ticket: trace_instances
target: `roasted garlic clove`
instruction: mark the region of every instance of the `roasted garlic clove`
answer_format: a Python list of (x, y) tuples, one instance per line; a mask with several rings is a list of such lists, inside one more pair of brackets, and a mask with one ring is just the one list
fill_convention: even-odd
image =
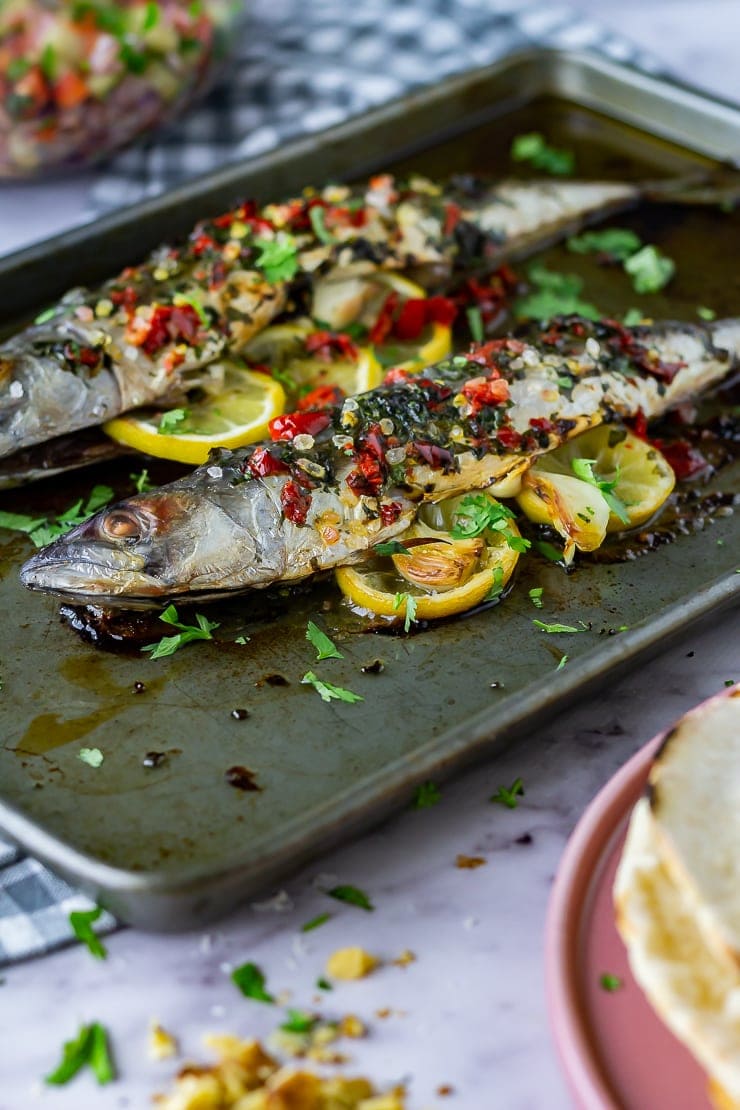
[(449, 542), (429, 542), (413, 547), (408, 554), (393, 555), (393, 562), (398, 573), (406, 580), (423, 588), (438, 591), (450, 590), (465, 583), (474, 572), (484, 548), (483, 538), (471, 538)]

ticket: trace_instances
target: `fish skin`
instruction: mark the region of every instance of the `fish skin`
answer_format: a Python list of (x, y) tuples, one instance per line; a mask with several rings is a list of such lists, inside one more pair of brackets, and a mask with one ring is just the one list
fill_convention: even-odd
[[(505, 497), (517, 494), (521, 475), (540, 454), (594, 425), (644, 414), (649, 420), (716, 383), (740, 363), (740, 318), (699, 325), (672, 323), (628, 329), (615, 322), (568, 317), (551, 322), (535, 343), (511, 338), (495, 341), (429, 369), (422, 378), (400, 381), (345, 400), (342, 406), (325, 410), (332, 422), (316, 433), (313, 443), (284, 441), (213, 453), (212, 461), (175, 482), (106, 509), (31, 558), (20, 571), (26, 587), (128, 608), (157, 606), (174, 599), (201, 600), (304, 579), (320, 571), (363, 560), (377, 543), (402, 535), (414, 519), (418, 503), (480, 489)], [(311, 471), (314, 483), (304, 525), (286, 518), (286, 486)], [(268, 448), (272, 462), (291, 468), (286, 472), (260, 477)], [(372, 487), (373, 459), (380, 459), (381, 482)], [(497, 396), (477, 405), (487, 389)]]
[[(221, 217), (198, 223), (183, 247), (158, 247), (141, 265), (129, 268), (95, 290), (75, 289), (64, 296), (47, 317), (0, 344), (0, 457), (107, 420), (141, 405), (174, 403), (204, 379), (209, 365), (224, 354), (236, 354), (284, 308), (294, 281), (269, 282), (257, 264), (259, 253), (253, 241), (291, 232), (296, 242), (299, 280), (310, 277), (314, 287), (313, 315), (338, 328), (354, 304), (345, 282), (354, 278), (361, 298), (364, 278), (381, 270), (412, 270), (430, 286), (449, 276), (453, 268), (495, 267), (513, 254), (570, 231), (594, 217), (630, 206), (640, 198), (637, 185), (605, 182), (500, 182), (494, 186), (459, 178), (445, 190), (417, 177), (415, 192), (399, 195), (393, 177), (382, 175), (358, 192), (332, 185), (317, 195), (259, 209), (250, 202)], [(308, 217), (309, 205), (324, 201), (327, 213), (348, 211), (347, 204), (361, 199), (366, 222), (332, 227), (330, 244), (317, 237)], [(146, 339), (155, 305), (175, 313), (165, 343), (149, 354)], [(97, 354), (97, 365), (88, 366), (79, 360), (79, 349)], [(446, 234), (445, 225), (452, 210), (457, 224)]]

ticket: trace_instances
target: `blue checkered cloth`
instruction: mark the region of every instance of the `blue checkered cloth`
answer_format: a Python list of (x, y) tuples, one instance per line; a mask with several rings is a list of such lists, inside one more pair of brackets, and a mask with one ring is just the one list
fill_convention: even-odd
[[(517, 0), (366, 0), (354, 6), (335, 0), (249, 0), (230, 72), (196, 111), (148, 141), (117, 156), (97, 173), (89, 194), (88, 218), (154, 195), (194, 175), (267, 151), (298, 135), (317, 132), (411, 90), (532, 45), (591, 50), (655, 73), (663, 68), (655, 58), (560, 3)], [(72, 910), (91, 908), (91, 903), (38, 863), (0, 841), (0, 965), (48, 952), (74, 939), (67, 917)], [(94, 928), (105, 933), (116, 927), (115, 919), (104, 913)]]

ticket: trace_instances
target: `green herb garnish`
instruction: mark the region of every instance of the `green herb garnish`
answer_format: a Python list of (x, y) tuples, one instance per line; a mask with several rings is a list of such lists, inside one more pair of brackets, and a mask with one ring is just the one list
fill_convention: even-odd
[(202, 303), (197, 294), (193, 293), (183, 293), (181, 292), (174, 295), (173, 302), (177, 306), (188, 306), (192, 308), (198, 316), (200, 323), (206, 327), (210, 327), (210, 319), (204, 308)]
[(638, 235), (632, 230), (620, 228), (609, 228), (602, 230), (587, 231), (578, 236), (572, 237), (567, 240), (567, 246), (570, 251), (581, 254), (596, 252), (607, 254), (619, 261), (624, 261), (640, 249), (642, 243)]
[(535, 607), (539, 609), (543, 608), (543, 587), (534, 587), (529, 590), (529, 597)]
[(69, 915), (69, 922), (75, 936), (81, 943), (85, 944), (92, 955), (99, 959), (107, 959), (107, 949), (92, 928), (92, 924), (100, 918), (102, 910), (99, 906), (89, 911), (72, 911)]
[(563, 654), (560, 659), (556, 668), (556, 672), (564, 669), (569, 657), (568, 654)]
[(625, 314), (623, 318), (623, 323), (628, 327), (633, 327), (641, 324), (645, 317), (645, 313), (641, 310), (636, 308), (630, 308)]
[(466, 309), (466, 314), (472, 338), (475, 343), (482, 343), (484, 338), (484, 327), (480, 308), (477, 306), (471, 306)]
[(328, 682), (320, 680), (313, 671), (308, 671), (301, 680), (301, 683), (313, 686), (319, 694), (323, 702), (329, 702), (332, 700), (338, 700), (350, 703), (354, 703), (364, 701), (363, 696), (357, 694)]
[(160, 418), (157, 430), (158, 434), (163, 435), (175, 435), (180, 434), (184, 429), (180, 426), (185, 423), (189, 415), (189, 410), (186, 408), (177, 408), (163, 413)]
[(146, 5), (142, 28), (144, 32), (151, 30), (158, 24), (160, 16), (159, 4), (155, 0), (151, 0)]
[(154, 660), (172, 655), (187, 644), (197, 640), (213, 640), (212, 631), (219, 627), (219, 623), (210, 621), (202, 614), (195, 614), (196, 626), (183, 624), (179, 621), (177, 610), (174, 604), (170, 604), (159, 617), (160, 620), (179, 629), (178, 634), (162, 638), (158, 643), (147, 645), (140, 649), (144, 652), (151, 652), (150, 658)]
[(454, 524), (450, 534), (453, 539), (461, 539), (478, 536), (488, 529), (501, 533), (510, 548), (521, 552), (525, 551), (532, 545), (529, 540), (515, 534), (510, 527), (510, 521), (515, 519), (514, 513), (506, 506), (487, 497), (483, 494), (468, 495), (461, 501), (454, 518)]
[(55, 81), (57, 66), (57, 58), (56, 51), (52, 43), (47, 43), (43, 50), (40, 60), (40, 67), (47, 80), (51, 82)]
[(350, 885), (339, 885), (325, 892), (331, 897), (335, 899), (358, 907), (369, 912), (373, 912), (374, 908), (367, 894), (357, 887)]
[(399, 541), (394, 540), (387, 542), (378, 544), (373, 547), (374, 553), (380, 556), (390, 556), (398, 554), (406, 555), (410, 554), (409, 549), (404, 546)]
[(95, 769), (99, 768), (104, 760), (104, 756), (102, 752), (99, 748), (90, 748), (84, 747), (79, 750), (78, 755), (79, 760)]
[(86, 501), (80, 499), (66, 511), (55, 518), (41, 517), (36, 518), (25, 515), (0, 511), (0, 528), (25, 532), (37, 547), (42, 547), (86, 521), (113, 498), (113, 491), (110, 487), (99, 485), (94, 487)]
[(503, 568), (497, 565), (492, 572), (492, 584), (488, 592), (485, 596), (483, 600), (487, 602), (495, 600), (502, 594), (503, 588)]
[(613, 993), (621, 988), (623, 984), (621, 979), (615, 975), (609, 973), (605, 973), (601, 975), (599, 982), (600, 985), (605, 991)]
[(540, 263), (533, 263), (527, 270), (528, 283), (531, 287), (530, 292), (517, 300), (514, 307), (517, 316), (545, 320), (557, 314), (578, 314), (590, 319), (597, 320), (603, 315), (598, 308), (592, 304), (581, 300), (580, 296), (584, 283), (580, 276), (570, 273), (562, 273), (549, 270)]
[(572, 173), (575, 167), (575, 156), (573, 152), (565, 149), (559, 149), (549, 145), (542, 134), (537, 131), (516, 136), (512, 143), (510, 154), (513, 161), (520, 162), (528, 162), (535, 168), (552, 175), (563, 176)]
[(243, 635), (241, 635), (234, 640), (234, 644), (245, 645), (249, 642), (250, 638)]
[(334, 990), (331, 984), (325, 977), (319, 977), (316, 982), (316, 987), (321, 990), (328, 991)]
[(563, 552), (547, 541), (541, 540), (536, 540), (535, 545), (538, 552), (551, 562), (556, 563), (561, 563), (563, 559)]
[(326, 227), (325, 218), (326, 213), (324, 207), (320, 205), (313, 205), (309, 210), (309, 217), (313, 231), (317, 238), (324, 244), (330, 244), (334, 243), (335, 239)]
[(45, 1083), (52, 1085), (65, 1085), (86, 1065), (90, 1067), (100, 1085), (104, 1085), (115, 1079), (115, 1071), (110, 1052), (106, 1030), (100, 1023), (96, 1022), (82, 1026), (76, 1038), (64, 1043), (62, 1060), (58, 1067), (44, 1079)]
[(302, 925), (300, 930), (303, 932), (309, 932), (321, 926), (331, 919), (331, 914), (327, 913), (322, 913)]
[(307, 1012), (288, 1008), (286, 1020), (279, 1027), (281, 1031), (298, 1034), (310, 1033), (319, 1021), (318, 1017)]
[(150, 481), (148, 469), (144, 468), (138, 473), (132, 473), (128, 476), (134, 484), (136, 490), (139, 494), (148, 492), (155, 488), (154, 484)]
[(712, 321), (716, 319), (717, 315), (716, 311), (710, 308), (703, 306), (698, 306), (696, 310), (699, 317), (703, 320), (708, 321)]
[(620, 473), (618, 467), (612, 480), (601, 479), (594, 472), (593, 468), (598, 460), (577, 458), (572, 460), (571, 466), (574, 473), (579, 479), (597, 488), (601, 493), (609, 508), (619, 519), (622, 523), (630, 525), (630, 518), (625, 503), (614, 493), (619, 481)]
[(265, 977), (256, 964), (249, 962), (234, 969), (231, 974), (231, 979), (244, 996), (257, 1001), (275, 1004), (275, 998), (265, 990)]
[(413, 801), (412, 808), (419, 809), (429, 808), (439, 803), (442, 796), (439, 787), (433, 781), (428, 781), (419, 785), (416, 790)]
[(534, 619), (533, 623), (536, 627), (547, 633), (579, 633), (585, 631), (586, 627), (580, 628), (570, 625), (555, 623), (550, 624)]
[(497, 792), (489, 800), (490, 802), (503, 805), (508, 808), (513, 809), (517, 808), (518, 804), (518, 798), (525, 794), (522, 777), (517, 777), (510, 787), (499, 786)]
[(404, 611), (404, 632), (409, 633), (412, 623), (416, 622), (417, 602), (416, 598), (408, 593), (396, 593), (394, 597), (394, 609), (399, 609), (403, 605), (405, 606)]
[(295, 240), (292, 236), (280, 230), (274, 239), (256, 239), (254, 245), (260, 252), (256, 260), (256, 266), (261, 269), (268, 282), (273, 283), (293, 279), (298, 269), (297, 248)]
[(333, 658), (341, 659), (345, 658), (332, 641), (313, 621), (309, 621), (306, 632), (306, 639), (313, 645), (317, 652), (317, 661)]
[(656, 293), (665, 287), (675, 274), (676, 268), (674, 261), (661, 253), (659, 249), (652, 245), (647, 245), (624, 262), (624, 269), (631, 277), (634, 290), (639, 293)]

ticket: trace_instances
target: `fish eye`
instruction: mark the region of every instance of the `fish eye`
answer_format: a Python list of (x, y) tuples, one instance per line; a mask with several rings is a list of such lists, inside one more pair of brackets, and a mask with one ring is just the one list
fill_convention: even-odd
[(106, 515), (102, 523), (102, 530), (110, 537), (116, 539), (132, 539), (137, 540), (141, 538), (143, 530), (142, 523), (137, 514), (130, 510), (122, 509), (115, 509)]

